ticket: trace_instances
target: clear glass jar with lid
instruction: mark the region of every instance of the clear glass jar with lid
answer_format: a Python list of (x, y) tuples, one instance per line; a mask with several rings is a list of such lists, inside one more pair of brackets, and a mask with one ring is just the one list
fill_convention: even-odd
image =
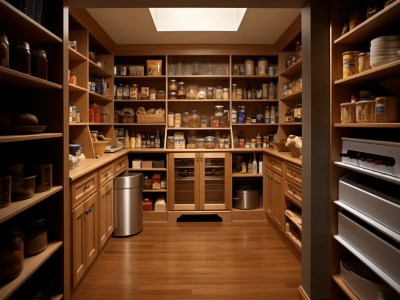
[(200, 119), (200, 115), (198, 111), (196, 110), (192, 110), (190, 114), (189, 113), (189, 117), (188, 124), (189, 122), (189, 127), (193, 128), (197, 128), (200, 127), (201, 123)]
[(179, 82), (177, 86), (177, 99), (186, 99), (186, 86), (184, 82)]
[(169, 91), (177, 91), (178, 88), (177, 83), (175, 79), (171, 79), (169, 85)]

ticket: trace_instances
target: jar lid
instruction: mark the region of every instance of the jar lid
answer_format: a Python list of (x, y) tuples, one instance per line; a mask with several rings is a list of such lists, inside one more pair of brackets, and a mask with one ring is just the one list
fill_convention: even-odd
[(22, 42), (17, 44), (16, 43), (15, 48), (24, 49), (30, 50), (30, 47), (29, 43), (25, 42)]
[(360, 56), (369, 56), (370, 54), (370, 52), (363, 52), (358, 55)]
[(203, 142), (206, 140), (203, 138), (196, 138), (196, 142)]
[(349, 51), (342, 53), (342, 55), (353, 54), (357, 54), (357, 55), (361, 52), (359, 51)]
[(45, 50), (33, 50), (32, 53), (32, 55), (37, 56), (41, 56), (46, 57), (46, 54)]
[(211, 142), (215, 141), (215, 137), (213, 136), (206, 136), (205, 139), (205, 141)]

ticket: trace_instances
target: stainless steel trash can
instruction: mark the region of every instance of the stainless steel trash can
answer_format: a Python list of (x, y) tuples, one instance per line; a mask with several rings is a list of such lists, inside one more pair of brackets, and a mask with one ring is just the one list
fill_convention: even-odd
[(142, 174), (136, 173), (125, 172), (115, 178), (114, 183), (115, 196), (114, 199), (115, 203), (114, 230), (113, 236), (120, 237), (133, 235), (142, 231), (143, 227), (143, 207), (142, 200), (143, 202), (142, 183)]

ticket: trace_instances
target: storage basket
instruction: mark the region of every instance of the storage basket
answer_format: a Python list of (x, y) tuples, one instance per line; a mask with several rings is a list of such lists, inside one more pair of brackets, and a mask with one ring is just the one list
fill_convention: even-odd
[(11, 0), (10, 3), (22, 12), (40, 24), (43, 24), (43, 0)]
[(277, 142), (273, 143), (276, 148), (279, 152), (288, 152), (290, 151), (288, 147), (286, 145), (286, 141), (279, 141), (281, 142)]
[(161, 114), (137, 114), (137, 123), (165, 123), (165, 111)]
[(161, 76), (162, 74), (162, 60), (148, 60), (146, 61), (147, 67), (147, 75), (150, 76)]
[(399, 120), (399, 98), (397, 97), (377, 97), (375, 100), (375, 122), (379, 123), (383, 123), (396, 122)]
[(301, 149), (296, 147), (297, 146), (292, 146), (288, 147), (290, 151), (292, 157), (295, 158), (299, 158), (301, 155)]

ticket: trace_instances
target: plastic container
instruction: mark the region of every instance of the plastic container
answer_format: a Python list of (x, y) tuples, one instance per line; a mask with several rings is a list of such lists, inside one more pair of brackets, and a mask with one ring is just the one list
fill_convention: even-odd
[(12, 200), (17, 201), (31, 198), (34, 194), (35, 190), (35, 181), (36, 175), (35, 175), (27, 177), (12, 179)]
[(348, 102), (340, 104), (341, 116), (341, 123), (355, 123), (356, 121), (356, 103), (354, 102)]
[(374, 122), (375, 101), (373, 100), (362, 100), (364, 101), (360, 101), (356, 102), (356, 122), (359, 123)]
[(393, 122), (397, 122), (399, 119), (399, 98), (397, 97), (377, 97), (375, 100), (375, 122), (379, 123), (384, 122), (384, 123)]

